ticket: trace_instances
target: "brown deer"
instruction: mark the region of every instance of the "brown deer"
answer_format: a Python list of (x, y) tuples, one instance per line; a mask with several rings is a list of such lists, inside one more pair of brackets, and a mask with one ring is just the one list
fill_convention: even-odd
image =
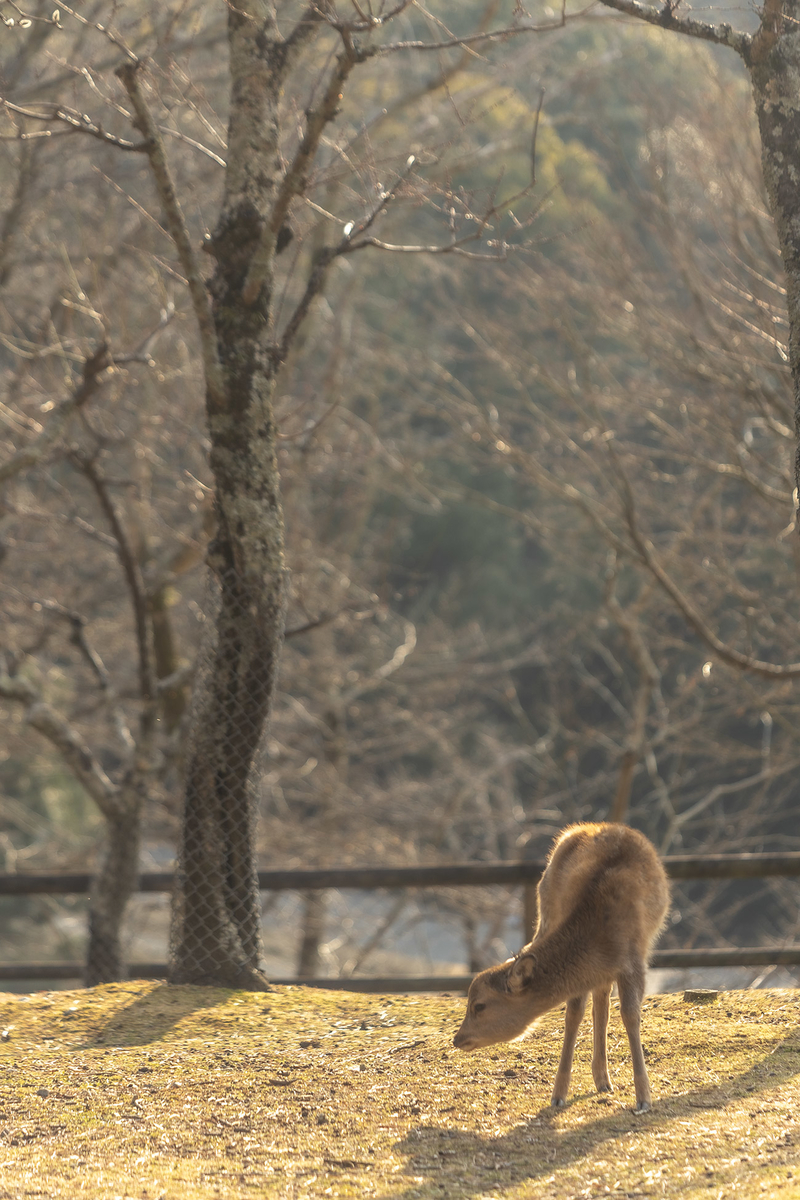
[(453, 1043), (458, 1049), (469, 1051), (518, 1038), (542, 1015), (566, 1000), (565, 1034), (552, 1097), (553, 1107), (565, 1106), (576, 1040), (590, 991), (592, 995), (593, 1035), (592, 1076), (599, 1092), (613, 1091), (608, 1072), (606, 1038), (612, 985), (618, 983), (621, 1016), (629, 1039), (635, 1086), (636, 1114), (650, 1109), (651, 1091), (640, 1039), (640, 1016), (647, 958), (668, 913), (670, 894), (667, 877), (654, 847), (643, 834), (619, 824), (581, 824), (566, 828), (556, 840), (538, 887), (539, 919), (534, 939), (513, 958), (477, 974), (469, 988), (467, 1013)]

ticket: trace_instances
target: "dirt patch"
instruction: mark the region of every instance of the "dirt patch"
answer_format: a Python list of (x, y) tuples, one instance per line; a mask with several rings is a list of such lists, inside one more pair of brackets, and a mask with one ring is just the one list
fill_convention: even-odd
[(558, 1114), (547, 1106), (560, 1045), (561, 1014), (549, 1014), (526, 1041), (465, 1056), (452, 1049), (451, 1038), (462, 1016), (463, 997), (371, 996), (294, 987), (256, 994), (135, 982), (79, 991), (0, 996), (0, 1199), (32, 1196), (182, 1200), (230, 1197), (375, 1197), (381, 1200), (625, 1196), (731, 1197), (800, 1196), (800, 991), (728, 992), (709, 1005), (688, 1004), (681, 996), (654, 996), (644, 1004), (644, 1041), (655, 1101), (651, 1114), (632, 1116), (632, 1081), (624, 1034), (613, 1010), (609, 1044), (614, 1096), (596, 1096), (591, 1082), (589, 1021), (577, 1050), (572, 1103)]

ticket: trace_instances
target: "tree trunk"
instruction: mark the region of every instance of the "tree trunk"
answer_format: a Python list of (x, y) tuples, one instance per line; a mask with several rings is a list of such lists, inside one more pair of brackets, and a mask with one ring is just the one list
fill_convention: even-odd
[(89, 919), (89, 939), (85, 972), (85, 987), (127, 978), (127, 971), (120, 938), (121, 923), (128, 903), (136, 889), (139, 870), (140, 830), (140, 814), (138, 805), (121, 807), (116, 815), (106, 814), (103, 846), (91, 893)]
[(253, 21), (244, 10), (231, 6), (229, 18), (232, 90), (225, 192), (220, 217), (209, 248), (217, 263), (209, 288), (223, 385), (207, 388), (207, 412), (218, 528), (207, 559), (221, 589), (213, 661), (196, 710), (186, 789), (183, 837), (173, 927), (172, 981), (259, 989), (268, 986), (258, 967), (260, 948), (260, 901), (254, 856), (256, 811), (249, 786), (250, 770), (270, 712), (283, 633), (284, 593), (283, 518), (280, 504), (273, 397), (277, 361), (270, 331), (271, 270), (254, 298), (243, 294), (249, 267), (262, 239), (280, 177), (277, 113), (285, 66), (283, 43), (266, 28), (256, 38)]
[(800, 0), (767, 0), (762, 13), (761, 27), (755, 36), (747, 59), (750, 72), (761, 139), (763, 175), (779, 242), (786, 276), (789, 325), (789, 356), (793, 382), (796, 432), (795, 483), (800, 487), (800, 169), (797, 164), (800, 138)]
[(220, 578), (222, 592), (216, 626), (217, 642), (195, 721), (194, 742), (189, 761), (179, 873), (180, 884), (174, 922), (171, 982), (261, 988), (267, 985), (258, 968), (260, 949), (260, 902), (254, 853), (256, 812), (249, 776), (269, 711), (282, 626), (281, 580), (262, 588), (248, 584), (233, 570)]
[(321, 966), (320, 946), (324, 933), (326, 910), (325, 892), (315, 891), (303, 893), (302, 934), (297, 967), (298, 978), (312, 978), (319, 975)]

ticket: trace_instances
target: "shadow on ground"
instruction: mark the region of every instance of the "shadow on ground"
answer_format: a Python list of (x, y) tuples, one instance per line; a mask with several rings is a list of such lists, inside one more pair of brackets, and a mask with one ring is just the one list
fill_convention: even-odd
[[(625, 1134), (636, 1135), (697, 1114), (697, 1109), (722, 1110), (747, 1096), (754, 1101), (760, 1092), (767, 1091), (800, 1074), (800, 1035), (794, 1034), (747, 1071), (727, 1081), (724, 1086), (700, 1089), (656, 1102), (651, 1112), (642, 1117), (618, 1108), (613, 1112), (575, 1128), (559, 1128), (560, 1112), (548, 1106), (525, 1123), (496, 1138), (465, 1130), (451, 1130), (421, 1125), (411, 1130), (393, 1149), (408, 1156), (407, 1174), (415, 1178), (406, 1188), (387, 1194), (382, 1200), (411, 1200), (430, 1193), (462, 1198), (502, 1194), (506, 1189), (528, 1182), (547, 1181), (558, 1172), (585, 1159), (602, 1158), (602, 1144)], [(584, 1101), (590, 1097), (581, 1096), (571, 1102)], [(795, 1128), (791, 1145), (798, 1140)], [(597, 1104), (610, 1103), (598, 1097)]]
[(140, 1046), (161, 1040), (185, 1018), (203, 1009), (211, 1010), (225, 1005), (232, 993), (225, 989), (212, 989), (187, 985), (170, 985), (161, 982), (151, 990), (116, 1009), (113, 1016), (86, 1041), (84, 1048), (88, 1049), (97, 1046)]

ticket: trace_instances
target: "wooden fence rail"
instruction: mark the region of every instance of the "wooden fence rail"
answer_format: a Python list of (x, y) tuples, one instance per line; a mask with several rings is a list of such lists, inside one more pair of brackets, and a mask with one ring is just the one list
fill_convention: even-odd
[[(544, 861), (525, 861), (402, 867), (330, 868), (303, 870), (265, 870), (259, 872), (259, 887), (265, 891), (298, 890), (355, 889), (359, 890), (502, 885), (535, 885), (544, 870)], [(666, 856), (663, 861), (668, 874), (672, 879), (743, 879), (775, 876), (800, 877), (800, 852), (779, 854), (765, 853)], [(0, 895), (69, 894), (89, 894), (93, 876), (87, 872), (61, 873), (28, 872), (24, 873), (0, 873)], [(142, 872), (138, 885), (139, 892), (171, 892), (174, 882), (174, 872)]]
[[(526, 861), (401, 867), (339, 868), (259, 871), (259, 885), (262, 891), (349, 889), (363, 890), (506, 885), (524, 887), (525, 934), (529, 936), (534, 917), (533, 895), (545, 865), (543, 861)], [(669, 877), (678, 880), (752, 879), (779, 876), (800, 878), (800, 852), (779, 854), (765, 853), (668, 856), (663, 861)], [(651, 962), (654, 968), (687, 969), (703, 966), (749, 966), (800, 965), (800, 946), (656, 951)], [(408, 978), (276, 979), (272, 982), (371, 992), (462, 991), (468, 986), (470, 976), (451, 975)], [(32, 872), (28, 873), (0, 873), (0, 896), (59, 894), (89, 895), (93, 876), (84, 872), (57, 873)], [(81, 979), (83, 967), (80, 962), (27, 962), (0, 963), (0, 981)], [(169, 893), (174, 885), (174, 872), (142, 872), (137, 889), (144, 893)], [(131, 963), (130, 975), (140, 978), (164, 978), (167, 968), (166, 963)]]

